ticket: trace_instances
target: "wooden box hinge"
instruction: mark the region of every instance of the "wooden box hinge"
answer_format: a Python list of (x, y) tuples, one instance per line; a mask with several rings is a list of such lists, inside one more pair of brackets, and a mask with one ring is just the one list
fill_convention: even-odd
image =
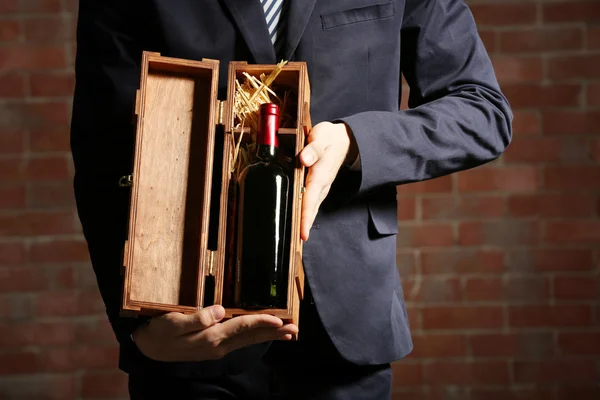
[(223, 101), (219, 101), (218, 104), (218, 123), (219, 125), (223, 125), (224, 123), (223, 119), (224, 103)]
[(213, 276), (214, 266), (214, 254), (215, 252), (211, 250), (208, 250), (207, 254), (207, 258), (208, 270), (209, 271), (208, 275)]

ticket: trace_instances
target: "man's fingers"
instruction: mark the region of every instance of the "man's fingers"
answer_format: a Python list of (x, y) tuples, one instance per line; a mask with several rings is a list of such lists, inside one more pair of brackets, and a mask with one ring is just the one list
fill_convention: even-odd
[(337, 172), (335, 165), (335, 160), (331, 156), (324, 155), (308, 171), (306, 182), (306, 191), (303, 197), (302, 211), (301, 216), (301, 236), (302, 240), (307, 241), (313, 223), (319, 208), (322, 202), (327, 195)]
[(220, 345), (223, 348), (220, 350), (226, 354), (235, 350), (248, 346), (276, 340), (290, 340), (293, 335), (298, 333), (298, 329), (294, 324), (289, 324), (284, 326), (276, 328), (273, 327), (259, 328), (243, 332), (222, 342)]
[(219, 305), (199, 309), (196, 313), (187, 315), (181, 314), (174, 318), (177, 326), (177, 333), (180, 335), (196, 331), (200, 331), (210, 327), (222, 320), (225, 315), (225, 311), (223, 307)]
[(246, 315), (233, 318), (223, 323), (218, 326), (218, 332), (219, 340), (223, 341), (229, 338), (244, 332), (253, 330), (259, 328), (279, 328), (283, 325), (283, 321), (279, 318), (265, 314), (259, 314), (257, 315)]

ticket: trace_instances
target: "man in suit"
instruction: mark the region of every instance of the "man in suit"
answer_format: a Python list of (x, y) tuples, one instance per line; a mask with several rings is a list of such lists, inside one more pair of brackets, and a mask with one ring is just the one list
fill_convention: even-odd
[[(500, 91), (490, 60), (478, 35), (473, 17), (462, 0), (275, 0), (181, 0), (80, 0), (75, 92), (72, 125), (72, 148), (76, 171), (74, 182), (78, 210), (107, 313), (121, 347), (120, 368), (129, 373), (132, 399), (164, 398), (191, 399), (268, 398), (277, 394), (284, 398), (321, 399), (382, 399), (390, 397), (391, 363), (411, 353), (412, 343), (400, 280), (395, 263), (397, 223), (396, 185), (431, 179), (484, 164), (497, 158), (510, 143), (512, 114), (508, 102)], [(301, 341), (288, 341), (295, 329), (270, 316), (239, 317), (222, 323), (223, 310), (220, 306), (207, 307), (190, 316), (173, 313), (150, 319), (119, 317), (121, 252), (126, 238), (129, 192), (117, 185), (118, 178), (131, 172), (134, 136), (131, 115), (139, 79), (142, 50), (154, 51), (170, 57), (220, 60), (220, 99), (224, 97), (229, 60), (274, 64), (280, 59), (306, 61), (312, 86), (311, 117), (315, 125), (299, 158), (309, 168), (302, 214), (303, 261), (309, 290), (301, 308)], [(409, 110), (399, 111), (402, 73), (410, 87)]]

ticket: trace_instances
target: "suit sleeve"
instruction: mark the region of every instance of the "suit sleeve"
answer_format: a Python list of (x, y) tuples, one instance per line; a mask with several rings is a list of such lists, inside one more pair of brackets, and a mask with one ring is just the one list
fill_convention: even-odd
[(140, 31), (137, 24), (142, 8), (137, 1), (105, 0), (80, 0), (77, 33), (76, 83), (71, 130), (71, 146), (75, 167), (74, 185), (77, 208), (99, 289), (106, 308), (108, 318), (119, 342), (131, 344), (129, 335), (146, 320), (139, 318), (124, 318), (119, 316), (122, 290), (122, 252), (127, 233), (129, 201), (129, 190), (118, 186), (118, 177), (130, 173), (135, 126), (131, 123), (136, 90), (139, 84), (140, 64), (143, 45), (136, 36)]
[(501, 92), (490, 60), (480, 38), (471, 12), (462, 0), (407, 0), (401, 34), (401, 69), (410, 87), (409, 109), (397, 112), (371, 111), (356, 114), (342, 119), (351, 129), (359, 149), (361, 166), (359, 194), (371, 191), (381, 186), (396, 185), (431, 179), (484, 164), (499, 157), (509, 144), (512, 136), (512, 114), (508, 102)]

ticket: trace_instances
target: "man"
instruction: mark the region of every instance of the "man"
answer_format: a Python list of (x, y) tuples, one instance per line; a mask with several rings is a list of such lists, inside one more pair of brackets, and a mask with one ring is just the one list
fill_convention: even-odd
[[(72, 127), (72, 147), (76, 171), (75, 186), (78, 209), (107, 313), (121, 347), (120, 367), (130, 374), (131, 399), (167, 398), (182, 399), (268, 398), (277, 395), (286, 399), (382, 399), (390, 397), (391, 363), (406, 356), (412, 349), (408, 321), (395, 260), (397, 224), (396, 185), (426, 180), (481, 165), (498, 157), (510, 143), (512, 115), (507, 101), (500, 91), (489, 58), (479, 38), (472, 15), (463, 0), (283, 0), (204, 0), (80, 0), (75, 92)], [(268, 315), (236, 318), (222, 323), (223, 308), (211, 306), (192, 315), (170, 314), (147, 320), (119, 317), (121, 253), (126, 236), (129, 192), (116, 184), (118, 178), (131, 172), (134, 132), (131, 117), (143, 49), (169, 56), (192, 59), (210, 58), (220, 60), (220, 99), (224, 98), (228, 62), (234, 60), (273, 64), (282, 59), (307, 62), (312, 91), (311, 116), (315, 125), (299, 158), (308, 169), (302, 216), (303, 259), (309, 292), (301, 308), (301, 341), (289, 342), (288, 337), (297, 330)], [(402, 73), (410, 86), (409, 111), (399, 111)]]

